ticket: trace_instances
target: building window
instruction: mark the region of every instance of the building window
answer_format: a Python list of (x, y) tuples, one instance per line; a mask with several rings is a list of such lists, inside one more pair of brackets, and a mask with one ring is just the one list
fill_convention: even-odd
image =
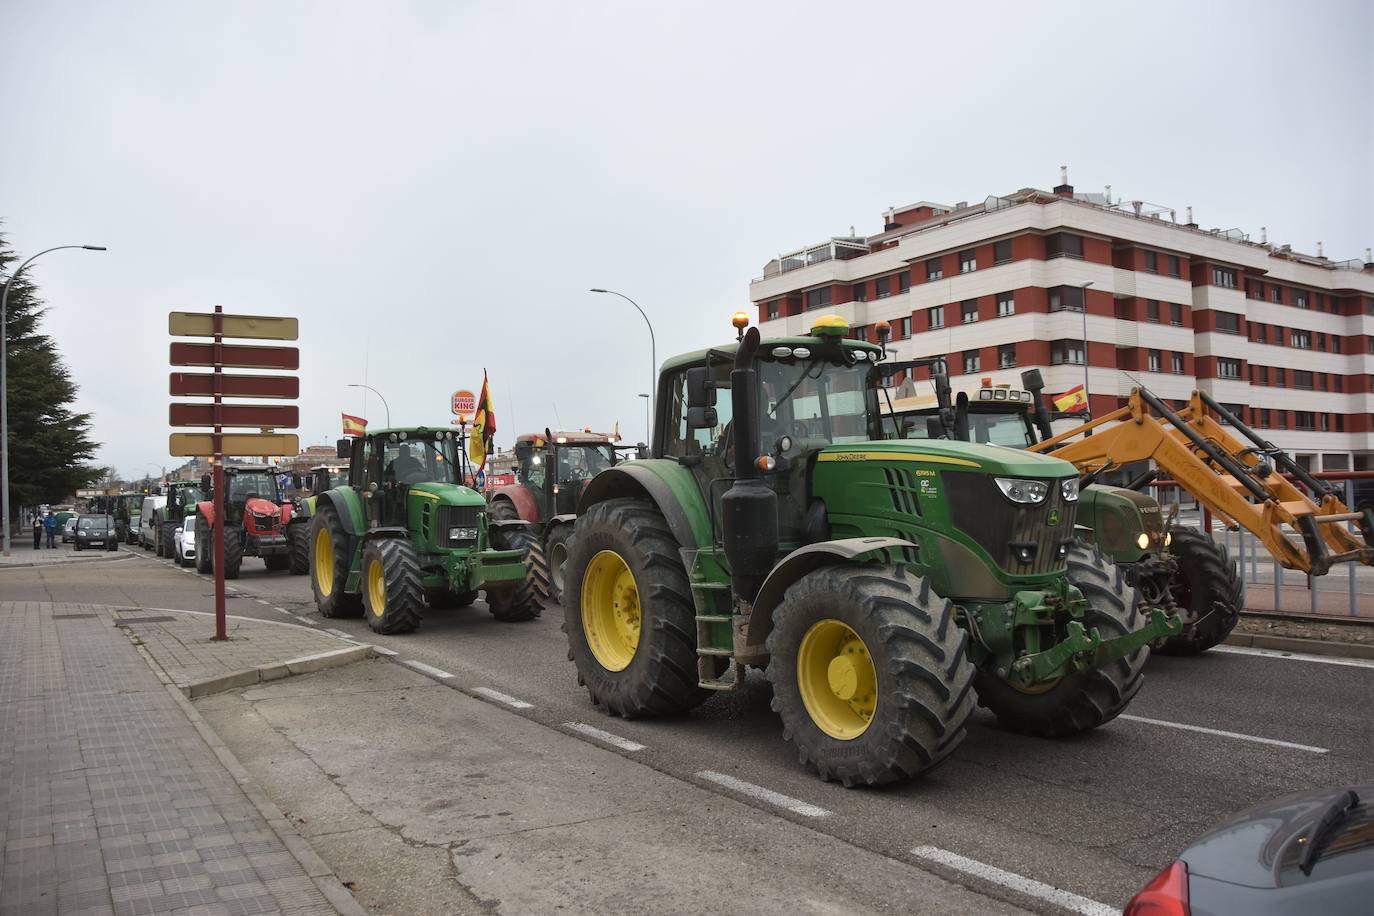
[(1012, 292), (1004, 292), (997, 295), (997, 313), (998, 317), (1006, 317), (1015, 314), (1015, 306), (1014, 297)]
[(1178, 256), (1170, 254), (1167, 258), (1167, 271), (1169, 276), (1177, 278), (1180, 276), (1180, 262)]
[(1292, 347), (1303, 349), (1311, 349), (1311, 335), (1310, 331), (1293, 329), (1290, 333), (1290, 343)]
[(877, 299), (888, 298), (891, 294), (891, 277), (880, 277), (875, 280), (875, 295)]
[(933, 258), (926, 261), (926, 273), (927, 281), (937, 280), (943, 278), (942, 259), (938, 258)]
[(977, 300), (966, 300), (961, 303), (961, 322), (964, 324), (971, 324), (979, 320)]
[(1234, 269), (1216, 266), (1213, 269), (1212, 285), (1226, 288), (1235, 289), (1237, 286), (1237, 275)]
[(965, 374), (971, 374), (981, 371), (981, 362), (980, 351), (976, 350), (972, 350), (963, 352), (963, 370)]
[(1259, 282), (1246, 283), (1246, 290), (1249, 298), (1259, 300), (1263, 300), (1263, 284)]
[(911, 337), (911, 319), (909, 315), (898, 320), (895, 325), (895, 331), (896, 339), (905, 339)]
[(1330, 375), (1330, 390), (1336, 393), (1343, 393), (1343, 376), (1334, 373)]
[(1266, 325), (1258, 323), (1252, 323), (1251, 326), (1254, 330), (1255, 338), (1256, 342), (1261, 343), (1267, 343), (1268, 334)]
[(1084, 360), (1083, 353), (1083, 342), (1079, 340), (1060, 340), (1051, 342), (1051, 365), (1070, 364), (1082, 364)]
[(1161, 372), (1162, 356), (1160, 350), (1151, 349), (1148, 353), (1147, 371), (1154, 372)]
[(852, 300), (858, 302), (863, 302), (867, 300), (867, 282), (860, 282), (852, 285)]
[(831, 288), (827, 286), (821, 288), (808, 291), (806, 309), (809, 311), (830, 305), (832, 302)]
[(1260, 408), (1258, 412), (1259, 414), (1257, 425), (1263, 428), (1270, 428), (1270, 416), (1268, 408)]
[(1308, 295), (1306, 291), (1296, 290), (1294, 296), (1296, 308), (1297, 307), (1305, 310), (1309, 308), (1308, 299)]
[(1062, 310), (1083, 311), (1083, 288), (1074, 286), (1061, 286), (1049, 289), (1049, 311), (1053, 312)]
[(1252, 384), (1264, 386), (1268, 386), (1268, 368), (1264, 366), (1252, 366)]
[(1282, 388), (1287, 386), (1286, 375), (1286, 369), (1282, 367), (1274, 367), (1274, 386)]
[(1317, 332), (1317, 349), (1322, 352), (1326, 352), (1327, 346), (1327, 339), (1326, 334), (1322, 332)]
[(999, 345), (998, 350), (998, 367), (1004, 369), (1016, 367), (1016, 347), (1015, 343)]
[(1152, 273), (1158, 273), (1158, 260), (1157, 253), (1152, 251), (1145, 251), (1144, 256), (1145, 271)]
[(1217, 374), (1218, 378), (1231, 379), (1239, 379), (1241, 375), (1240, 359), (1220, 358), (1217, 361)]
[(1172, 353), (1172, 372), (1175, 374), (1183, 374), (1185, 370), (1185, 362), (1184, 355), (1179, 352)]
[(1225, 333), (1240, 334), (1240, 316), (1234, 313), (1215, 311), (1216, 330)]
[(975, 250), (965, 250), (960, 252), (958, 256), (960, 273), (966, 273), (975, 271), (977, 267)]
[(850, 338), (855, 340), (866, 341), (869, 339), (869, 326), (858, 326), (851, 329), (850, 334)]
[(1046, 252), (1046, 258), (1066, 257), (1083, 258), (1083, 240), (1081, 236), (1063, 232), (1045, 236)]
[(1294, 411), (1295, 428), (1299, 430), (1312, 431), (1316, 429), (1315, 413), (1307, 411)]
[(1298, 389), (1309, 390), (1313, 390), (1313, 373), (1310, 371), (1294, 369), (1293, 374), (1293, 387)]
[(779, 300), (768, 301), (766, 309), (767, 320), (774, 320), (780, 317), (780, 304)]
[(1012, 244), (1010, 239), (1005, 239), (994, 242), (994, 264), (1000, 264), (1012, 261)]
[(1172, 326), (1179, 327), (1183, 326), (1183, 306), (1179, 303), (1170, 303), (1170, 322)]
[(1160, 303), (1156, 300), (1147, 300), (1147, 321), (1154, 323), (1160, 323)]
[(909, 291), (911, 283), (910, 271), (904, 271), (898, 275), (898, 289), (899, 293), (905, 293)]
[(1282, 288), (1275, 286), (1271, 288), (1271, 296), (1272, 302), (1281, 304), (1283, 300), (1282, 295)]
[(942, 305), (932, 307), (927, 310), (927, 314), (929, 319), (929, 328), (934, 329), (943, 328), (945, 325), (945, 307)]

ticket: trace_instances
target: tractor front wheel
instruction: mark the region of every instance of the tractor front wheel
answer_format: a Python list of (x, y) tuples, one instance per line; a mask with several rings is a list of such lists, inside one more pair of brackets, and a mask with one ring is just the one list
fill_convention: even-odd
[(941, 765), (964, 739), (967, 720), (975, 708), (974, 667), (967, 654), (967, 635), (954, 621), (950, 603), (932, 592), (926, 579), (910, 576), (902, 566), (832, 565), (812, 571), (791, 585), (776, 612), (767, 645), (771, 657), (766, 673), (774, 692), (772, 707), (782, 719), (785, 739), (796, 745), (800, 762), (814, 767), (822, 778), (847, 785), (880, 785), (913, 777)]
[(564, 582), (564, 573), (569, 553), (569, 543), (572, 537), (574, 525), (565, 523), (554, 526), (549, 532), (544, 549), (548, 564), (550, 597), (561, 604), (563, 600)]
[(358, 593), (347, 593), (346, 586), (353, 559), (349, 549), (349, 538), (338, 512), (333, 506), (325, 504), (320, 506), (310, 525), (309, 533), (312, 592), (321, 615), (326, 618), (356, 617), (362, 609), (362, 601)]
[(564, 627), (570, 645), (569, 656), (595, 704), (604, 705), (611, 714), (628, 718), (679, 713), (699, 705), (712, 693), (699, 687), (695, 635), (695, 612), (688, 580), (676, 543), (661, 512), (649, 502), (632, 498), (617, 498), (598, 503), (579, 518), (577, 536), (571, 543), (565, 573)]
[(290, 550), (289, 559), (289, 570), (291, 575), (304, 575), (310, 572), (310, 549), (309, 526), (306, 522), (297, 522), (287, 526), (287, 536)]
[(163, 522), (161, 530), (161, 546), (160, 555), (166, 558), (174, 558), (177, 556), (176, 547), (176, 537), (175, 530), (177, 526), (175, 522)]
[(424, 605), (424, 594), (421, 573), (416, 552), (408, 540), (401, 538), (378, 538), (366, 543), (362, 556), (363, 597), (367, 621), (373, 631), (385, 635), (414, 632), (419, 626)]
[(547, 564), (542, 546), (537, 536), (526, 526), (503, 526), (490, 528), (492, 547), (498, 550), (523, 550), (524, 575), (519, 581), (486, 588), (486, 600), (491, 613), (498, 620), (504, 622), (521, 622), (536, 619), (542, 612), (543, 604), (549, 593)]
[(209, 574), (213, 572), (213, 553), (212, 532), (203, 515), (197, 514), (195, 525), (195, 569), (198, 574)]
[(1170, 552), (1177, 563), (1177, 572), (1169, 583), (1170, 594), (1184, 616), (1184, 632), (1166, 639), (1158, 651), (1163, 654), (1196, 655), (1223, 642), (1236, 625), (1245, 602), (1245, 584), (1237, 564), (1225, 547), (1201, 532), (1176, 527), (1171, 530)]
[(226, 527), (223, 533), (224, 543), (224, 579), (238, 579), (244, 554), (243, 533), (242, 529)]
[[(1142, 672), (1149, 650), (1144, 647), (1103, 667), (1064, 676), (1050, 683), (1023, 689), (991, 672), (980, 671), (975, 680), (980, 704), (991, 710), (1004, 728), (1018, 733), (1053, 738), (1088, 731), (1112, 720), (1124, 710), (1143, 682)], [(1097, 548), (1078, 543), (1069, 549), (1067, 573), (1070, 583), (1079, 589), (1088, 603), (1082, 623), (1086, 630), (1096, 627), (1105, 640), (1127, 635), (1141, 626), (1136, 589), (1127, 583), (1120, 569)]]

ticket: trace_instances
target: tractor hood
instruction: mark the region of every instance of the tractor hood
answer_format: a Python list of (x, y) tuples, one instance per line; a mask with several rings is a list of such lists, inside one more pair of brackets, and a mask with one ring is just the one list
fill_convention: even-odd
[(277, 515), (281, 511), (282, 507), (270, 500), (257, 497), (251, 497), (246, 502), (246, 511), (254, 515), (269, 516)]
[(934, 439), (916, 440), (882, 440), (829, 446), (819, 451), (818, 462), (885, 461), (917, 462), (952, 470), (963, 470), (999, 476), (1042, 478), (1077, 477), (1077, 471), (1071, 463), (1054, 457), (998, 446), (966, 443)]
[(434, 500), (443, 505), (464, 506), (483, 506), (485, 501), (482, 495), (474, 489), (456, 484), (436, 482), (425, 482), (410, 485), (409, 491), (410, 495)]

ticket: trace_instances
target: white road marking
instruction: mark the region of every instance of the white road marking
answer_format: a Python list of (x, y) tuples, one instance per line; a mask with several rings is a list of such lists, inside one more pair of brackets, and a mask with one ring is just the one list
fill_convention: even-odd
[(1374, 669), (1374, 659), (1324, 656), (1259, 648), (1232, 646), (1215, 646), (1210, 652), (1253, 656), (1319, 663), (1333, 665)]
[(375, 653), (386, 656), (391, 657), (398, 655), (398, 652), (394, 650), (373, 644), (372, 648)]
[(833, 814), (828, 810), (754, 784), (743, 781), (731, 776), (711, 771), (701, 771), (696, 774), (698, 778), (710, 781), (729, 789), (807, 817), (824, 817)]
[(258, 603), (259, 603), (265, 606), (270, 606), (270, 602), (269, 602), (264, 599), (258, 598), (253, 599)]
[(635, 752), (645, 749), (645, 745), (630, 740), (583, 723), (575, 722), (566, 722), (564, 727), (577, 732), (604, 743), (629, 752)]
[(402, 663), (417, 671), (442, 680), (450, 679), (454, 676), (450, 673), (418, 661), (412, 660), (406, 660)]
[(283, 614), (286, 614), (291, 616), (295, 616), (295, 614), (281, 607), (274, 607), (273, 609)]
[(910, 850), (915, 857), (943, 865), (1035, 898), (1049, 902), (1084, 916), (1119, 916), (1120, 909), (996, 867), (934, 846), (921, 846)]
[(487, 687), (474, 688), (473, 692), (494, 701), (516, 709), (524, 709), (533, 708), (533, 704), (521, 700)]
[(325, 628), (324, 632), (329, 633), (329, 634), (343, 639), (352, 640), (351, 634), (335, 629), (329, 628)]
[(1173, 728), (1274, 746), (1282, 747), (1319, 754), (1328, 754), (1329, 749), (1222, 730), (1131, 715), (1123, 714), (1116, 717), (1119, 719)]

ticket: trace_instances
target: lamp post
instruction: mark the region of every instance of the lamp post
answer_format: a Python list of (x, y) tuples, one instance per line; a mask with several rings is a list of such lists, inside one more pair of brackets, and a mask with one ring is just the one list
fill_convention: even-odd
[(1083, 353), (1084, 375), (1084, 398), (1086, 415), (1091, 416), (1091, 407), (1089, 397), (1089, 365), (1087, 319), (1088, 315), (1086, 293), (1088, 288), (1094, 285), (1094, 281), (1087, 281), (1079, 284), (1082, 299), (1081, 303), (1083, 315)]
[(648, 328), (651, 340), (651, 375), (650, 396), (651, 404), (656, 393), (656, 375), (657, 371), (656, 344), (652, 325), (643, 309), (631, 298), (615, 291), (601, 288), (592, 288), (590, 292), (615, 295), (629, 302), (636, 308), (644, 319)]
[(11, 511), (9, 479), (9, 459), (7, 385), (7, 339), (8, 299), (13, 282), (27, 266), (39, 257), (52, 251), (77, 248), (94, 251), (106, 251), (105, 246), (82, 245), (62, 245), (43, 250), (25, 260), (11, 275), (0, 298), (0, 494), (3, 498), (3, 523), (0, 535), (3, 539), (3, 556), (10, 557), (11, 545), (10, 517)]
[(391, 423), (389, 411), (389, 406), (385, 399), (378, 390), (366, 384), (352, 383), (348, 383), (347, 387), (363, 388), (377, 395), (382, 402), (386, 411), (387, 421), (387, 427), (391, 428)]
[(651, 395), (647, 393), (639, 393), (638, 397), (645, 399), (646, 413), (646, 436), (644, 440), (646, 445), (650, 444), (652, 433), (652, 402)]

